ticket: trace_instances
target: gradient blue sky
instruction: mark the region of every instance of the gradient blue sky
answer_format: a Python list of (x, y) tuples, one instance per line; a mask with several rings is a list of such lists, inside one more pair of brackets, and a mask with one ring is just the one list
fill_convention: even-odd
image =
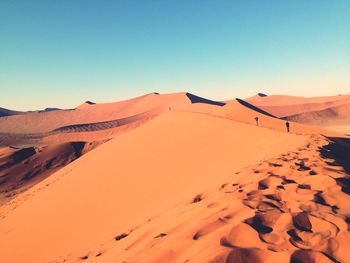
[(202, 0), (146, 1), (126, 1), (48, 0), (44, 1), (28, 0), (0, 0), (0, 107), (24, 110), (52, 107), (73, 107), (86, 100), (102, 101), (115, 101), (155, 91), (162, 92), (187, 91), (213, 99), (227, 99), (237, 97), (247, 97), (261, 91), (270, 94), (285, 94), (306, 96), (350, 93), (350, 0), (300, 0), (287, 1), (275, 0), (209, 1)]

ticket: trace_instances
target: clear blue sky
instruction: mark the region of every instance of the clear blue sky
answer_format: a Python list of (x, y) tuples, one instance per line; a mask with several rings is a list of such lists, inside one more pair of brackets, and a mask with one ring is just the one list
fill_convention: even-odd
[(73, 107), (85, 100), (102, 101), (115, 101), (155, 91), (162, 92), (187, 91), (213, 99), (227, 99), (237, 97), (247, 97), (261, 91), (270, 94), (285, 94), (306, 96), (350, 93), (350, 0), (297, 0), (289, 1), (273, 0), (209, 1), (201, 0), (195, 1), (185, 0), (168, 1), (162, 0), (126, 1), (51, 0), (42, 1), (30, 0), (0, 0), (0, 107), (24, 110), (52, 107)]

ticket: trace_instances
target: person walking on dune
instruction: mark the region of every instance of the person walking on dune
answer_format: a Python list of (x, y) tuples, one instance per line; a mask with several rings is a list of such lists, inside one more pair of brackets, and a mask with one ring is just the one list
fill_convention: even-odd
[(256, 117), (255, 116), (256, 126), (259, 126), (259, 121), (258, 123), (259, 119), (260, 118)]
[(286, 125), (287, 131), (289, 134), (290, 130), (290, 124), (288, 120), (287, 119), (285, 126)]

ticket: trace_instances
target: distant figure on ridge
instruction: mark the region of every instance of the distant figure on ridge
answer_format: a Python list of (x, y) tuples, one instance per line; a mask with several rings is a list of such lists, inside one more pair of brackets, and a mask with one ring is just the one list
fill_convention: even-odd
[(260, 118), (256, 117), (255, 116), (256, 126), (259, 126), (259, 121), (258, 123), (259, 119)]
[(290, 132), (290, 124), (288, 120), (287, 119), (285, 126), (286, 124), (287, 132)]

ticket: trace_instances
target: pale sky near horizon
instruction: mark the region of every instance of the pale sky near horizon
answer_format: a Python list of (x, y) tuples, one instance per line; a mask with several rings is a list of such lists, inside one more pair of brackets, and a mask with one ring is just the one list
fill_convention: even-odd
[(284, 94), (300, 96), (313, 96), (350, 94), (350, 0), (296, 0), (290, 1), (268, 0), (215, 1), (199, 0), (195, 1), (187, 0), (170, 1), (150, 0), (139, 1), (37, 0), (0, 0), (0, 107), (21, 110), (33, 110), (48, 107), (72, 108), (86, 100), (101, 102), (116, 101), (154, 92), (164, 93), (186, 91), (211, 99), (223, 100), (236, 97), (245, 98), (260, 92), (271, 94)]

